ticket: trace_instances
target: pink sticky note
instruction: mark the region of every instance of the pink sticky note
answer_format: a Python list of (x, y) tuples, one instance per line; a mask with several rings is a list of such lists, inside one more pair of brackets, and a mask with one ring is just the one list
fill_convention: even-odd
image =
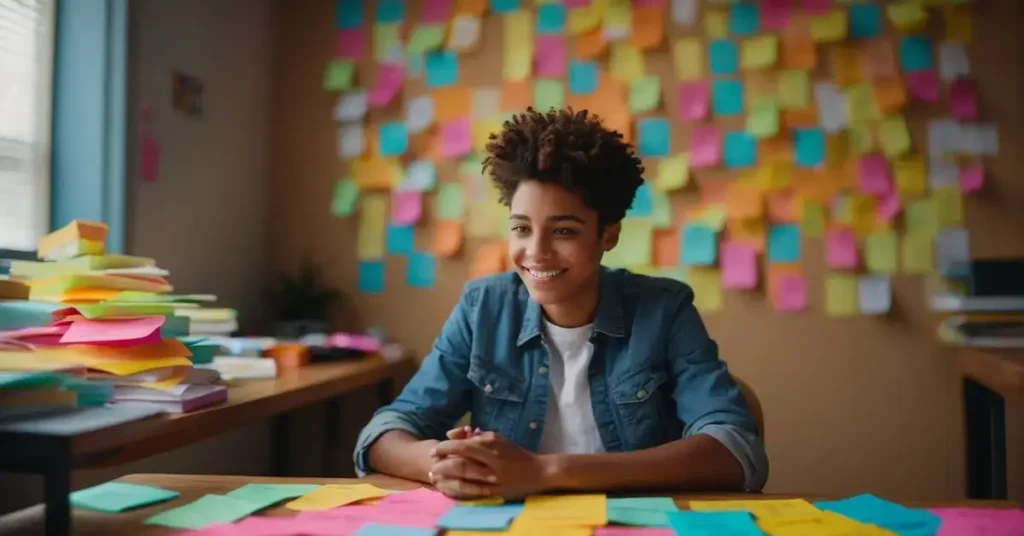
[(1019, 536), (1024, 533), (1024, 510), (1013, 508), (1002, 509), (990, 508), (938, 508), (928, 510), (941, 518), (939, 529), (934, 536), (971, 536), (975, 535), (996, 536)]
[(973, 163), (960, 168), (959, 175), (959, 180), (962, 192), (967, 193), (976, 192), (982, 188), (984, 181), (984, 167), (979, 163)]
[(679, 98), (679, 108), (680, 118), (684, 120), (703, 120), (708, 114), (709, 93), (707, 81), (697, 81), (695, 82), (686, 82), (680, 83), (678, 90)]
[(782, 31), (786, 29), (790, 16), (790, 9), (789, 0), (764, 0), (761, 6), (760, 21), (762, 31)]
[(366, 39), (364, 30), (361, 28), (353, 28), (355, 29), (338, 30), (336, 41), (336, 45), (335, 56), (339, 58), (352, 59), (361, 59), (366, 54)]
[(671, 529), (663, 528), (633, 527), (615, 526), (609, 527), (599, 527), (594, 530), (593, 536), (675, 536), (675, 531)]
[(70, 324), (61, 339), (61, 344), (95, 344), (117, 346), (122, 346), (151, 343), (161, 341), (159, 331), (165, 320), (165, 316), (148, 316), (127, 319), (90, 320), (86, 319), (78, 320)]
[(806, 308), (806, 284), (803, 276), (799, 274), (781, 274), (775, 278), (774, 299), (774, 305), (777, 311), (792, 312), (800, 311)]
[(376, 69), (375, 83), (368, 96), (368, 105), (374, 108), (378, 108), (388, 105), (400, 93), (404, 80), (405, 73), (402, 65), (394, 64), (379, 64)]
[(447, 122), (442, 125), (440, 131), (442, 156), (450, 158), (465, 156), (470, 153), (472, 144), (470, 119), (466, 117)]
[(876, 215), (879, 220), (884, 221), (891, 221), (899, 214), (901, 207), (901, 202), (899, 197), (896, 192), (890, 191), (889, 193), (879, 196), (876, 201)]
[(564, 77), (566, 73), (565, 46), (563, 37), (558, 35), (539, 35), (536, 37), (535, 58), (535, 66), (536, 76), (541, 77)]
[(879, 196), (889, 194), (892, 190), (892, 183), (888, 164), (884, 156), (880, 154), (870, 154), (862, 157), (858, 163), (858, 187), (864, 193)]
[(721, 158), (721, 136), (718, 127), (713, 125), (704, 125), (700, 126), (696, 126), (691, 130), (690, 153), (690, 168), (704, 168), (717, 166)]
[(720, 258), (722, 285), (726, 289), (749, 290), (756, 288), (757, 284), (757, 255), (754, 249), (747, 245), (739, 242), (724, 242), (721, 247)]
[(853, 231), (849, 229), (832, 229), (827, 232), (825, 237), (826, 255), (826, 263), (830, 268), (843, 269), (856, 269), (858, 265), (857, 240)]
[(940, 78), (935, 70), (921, 71), (906, 73), (908, 92), (913, 100), (933, 103), (939, 101)]
[(144, 135), (140, 142), (140, 154), (139, 167), (140, 179), (145, 182), (152, 182), (156, 181), (159, 175), (160, 147), (157, 141), (151, 135)]
[(811, 14), (819, 14), (828, 12), (833, 6), (833, 0), (800, 0), (800, 8), (806, 13)]
[(441, 24), (447, 22), (451, 11), (450, 0), (424, 0), (421, 11), (420, 16), (421, 21), (425, 23), (436, 23)]
[(392, 195), (391, 216), (391, 222), (397, 225), (407, 226), (416, 224), (420, 220), (422, 213), (422, 192), (416, 191), (407, 191), (395, 190)]
[(976, 84), (973, 79), (959, 78), (950, 85), (950, 97), (951, 115), (956, 118), (967, 120), (975, 120), (978, 114), (977, 105), (977, 95)]

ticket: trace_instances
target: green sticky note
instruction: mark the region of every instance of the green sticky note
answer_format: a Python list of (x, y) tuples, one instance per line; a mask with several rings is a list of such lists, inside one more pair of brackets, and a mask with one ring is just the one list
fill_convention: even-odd
[(334, 217), (346, 217), (352, 214), (355, 208), (358, 197), (358, 186), (354, 181), (348, 178), (344, 178), (337, 182), (334, 191), (331, 206), (331, 212)]
[(463, 189), (462, 184), (458, 183), (447, 182), (440, 184), (435, 203), (435, 215), (438, 220), (449, 221), (462, 221), (464, 212), (463, 201)]
[(299, 497), (321, 487), (315, 484), (281, 484), (259, 483), (250, 483), (226, 493), (226, 496), (247, 501), (256, 504), (260, 504), (262, 508), (268, 507), (284, 500)]
[(751, 105), (747, 120), (747, 132), (758, 138), (770, 138), (778, 133), (780, 124), (779, 115), (780, 114), (778, 102), (774, 99), (770, 98), (760, 98)]
[(186, 530), (197, 530), (214, 524), (229, 523), (239, 520), (261, 509), (261, 504), (222, 495), (208, 494), (189, 504), (159, 513), (146, 519), (143, 524), (152, 525), (157, 525)]
[(810, 101), (810, 79), (808, 71), (798, 70), (785, 70), (780, 73), (779, 78), (779, 93), (780, 105), (783, 109), (792, 110), (797, 110), (806, 108)]
[(660, 80), (659, 76), (646, 76), (635, 80), (630, 84), (629, 93), (629, 108), (632, 113), (640, 113), (652, 111), (658, 107), (661, 95)]
[(180, 494), (175, 491), (156, 487), (117, 482), (107, 482), (102, 484), (73, 492), (69, 496), (70, 503), (73, 507), (103, 512), (115, 513), (170, 500), (177, 498)]
[(324, 72), (323, 85), (324, 90), (329, 91), (344, 91), (350, 89), (352, 86), (354, 75), (354, 62), (351, 60), (336, 58), (328, 62)]
[(419, 24), (413, 28), (408, 40), (407, 48), (407, 52), (417, 55), (421, 55), (429, 51), (436, 50), (442, 48), (445, 40), (445, 24)]
[(565, 98), (565, 94), (564, 85), (561, 81), (548, 79), (540, 79), (535, 82), (534, 89), (534, 104), (536, 109), (541, 112), (545, 112), (552, 108), (558, 109), (564, 108)]
[(898, 242), (896, 234), (892, 232), (877, 232), (869, 235), (866, 241), (866, 264), (869, 272), (893, 274), (897, 271), (898, 257)]

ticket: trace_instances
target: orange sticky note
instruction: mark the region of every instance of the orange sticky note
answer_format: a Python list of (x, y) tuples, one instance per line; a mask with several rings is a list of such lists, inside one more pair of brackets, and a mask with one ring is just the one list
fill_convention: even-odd
[(761, 189), (756, 186), (739, 182), (735, 182), (730, 185), (727, 192), (726, 203), (726, 208), (727, 218), (738, 220), (761, 218), (764, 214), (764, 204)]
[(859, 48), (855, 45), (837, 45), (831, 48), (830, 60), (833, 77), (838, 85), (845, 86), (861, 82), (863, 78), (861, 63), (862, 54)]
[(461, 249), (463, 242), (463, 229), (462, 222), (456, 221), (434, 221), (433, 231), (432, 250), (434, 254), (440, 257), (449, 257), (454, 255)]
[(594, 59), (600, 56), (604, 51), (607, 44), (602, 31), (600, 29), (584, 33), (576, 37), (575, 42), (575, 57), (582, 59)]
[(805, 33), (801, 35), (794, 32), (784, 35), (781, 44), (781, 62), (784, 68), (789, 69), (798, 69), (811, 70), (815, 68), (817, 63), (817, 56), (816, 45), (812, 39)]
[(525, 111), (526, 108), (532, 105), (533, 99), (533, 84), (531, 80), (517, 81), (509, 81), (507, 80), (502, 83), (501, 92), (501, 107), (503, 111), (511, 111), (516, 112)]
[(680, 261), (680, 243), (678, 229), (674, 227), (673, 228), (657, 229), (653, 231), (653, 251), (654, 264), (656, 267), (667, 268), (678, 266)]
[(665, 33), (665, 14), (663, 5), (652, 5), (650, 6), (638, 6), (633, 9), (632, 22), (632, 33), (629, 39), (632, 45), (644, 51), (656, 48), (663, 42)]
[(884, 115), (894, 114), (900, 112), (906, 104), (907, 98), (904, 84), (900, 78), (890, 78), (886, 79), (880, 79), (873, 82), (872, 87), (878, 109)]
[(506, 266), (506, 248), (504, 242), (488, 242), (480, 245), (475, 254), (470, 266), (469, 273), (469, 278), (477, 278), (503, 272)]
[(437, 89), (433, 92), (434, 100), (434, 117), (436, 122), (442, 123), (462, 118), (470, 114), (473, 95), (472, 88), (465, 86), (451, 86)]

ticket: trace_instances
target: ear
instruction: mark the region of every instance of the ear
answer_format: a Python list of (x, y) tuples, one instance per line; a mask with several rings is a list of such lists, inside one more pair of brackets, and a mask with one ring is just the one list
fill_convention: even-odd
[(617, 245), (621, 230), (621, 223), (608, 224), (603, 230), (601, 239), (603, 252), (607, 252), (613, 249)]

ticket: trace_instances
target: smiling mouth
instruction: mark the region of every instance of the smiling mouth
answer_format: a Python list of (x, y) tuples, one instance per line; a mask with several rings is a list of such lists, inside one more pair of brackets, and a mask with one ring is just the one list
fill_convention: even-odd
[(552, 279), (568, 271), (564, 269), (556, 270), (535, 270), (523, 267), (524, 270), (533, 278), (540, 281), (544, 281)]

